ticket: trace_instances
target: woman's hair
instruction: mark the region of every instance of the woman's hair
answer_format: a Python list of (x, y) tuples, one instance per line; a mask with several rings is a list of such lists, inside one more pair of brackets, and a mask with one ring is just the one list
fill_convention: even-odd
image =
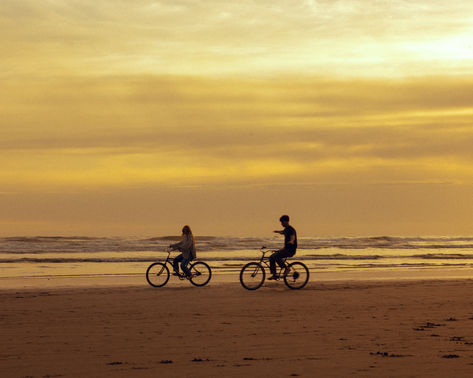
[(195, 240), (191, 229), (190, 226), (186, 225), (185, 225), (182, 230), (182, 234), (185, 235), (190, 235), (190, 236), (192, 240), (192, 243), (195, 247)]

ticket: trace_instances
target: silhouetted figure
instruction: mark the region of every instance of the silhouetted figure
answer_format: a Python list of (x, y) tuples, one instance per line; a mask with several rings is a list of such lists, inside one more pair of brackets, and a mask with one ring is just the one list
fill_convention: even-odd
[[(284, 215), (280, 217), (281, 224), (284, 228), (282, 231), (276, 230), (273, 232), (281, 234), (285, 236), (284, 247), (270, 256), (270, 271), (272, 276), (267, 279), (274, 280), (278, 278), (276, 274), (276, 261), (280, 267), (288, 269), (282, 259), (294, 256), (296, 252), (297, 246), (297, 236), (296, 231), (293, 227), (289, 225), (289, 215)], [(287, 274), (286, 270), (283, 274)]]
[(187, 267), (188, 263), (192, 260), (196, 258), (195, 241), (191, 230), (189, 226), (185, 225), (182, 230), (181, 241), (176, 243), (169, 246), (174, 250), (178, 250), (183, 253), (174, 259), (173, 263), (173, 267), (174, 271), (173, 275), (179, 275), (179, 262), (183, 272), (186, 276), (190, 276), (190, 272)]

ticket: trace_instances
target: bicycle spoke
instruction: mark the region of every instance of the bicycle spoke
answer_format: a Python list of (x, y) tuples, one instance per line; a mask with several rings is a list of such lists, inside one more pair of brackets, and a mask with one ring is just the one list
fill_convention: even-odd
[(300, 289), (304, 287), (307, 283), (309, 278), (309, 272), (307, 267), (303, 263), (299, 262), (295, 262), (289, 265), (289, 270), (288, 274), (284, 276), (284, 280), (287, 286), (292, 289)]
[(253, 262), (245, 265), (242, 269), (240, 273), (240, 281), (243, 287), (249, 290), (255, 290), (259, 288), (263, 284), (265, 277), (265, 273), (263, 268), (259, 263)]
[(160, 263), (154, 263), (149, 266), (146, 273), (146, 278), (149, 284), (154, 287), (162, 287), (168, 282), (170, 274), (168, 268), (164, 264)]
[(195, 262), (190, 268), (191, 275), (190, 278), (191, 283), (195, 285), (196, 286), (204, 286), (210, 281), (212, 273), (210, 268), (206, 263), (202, 262)]

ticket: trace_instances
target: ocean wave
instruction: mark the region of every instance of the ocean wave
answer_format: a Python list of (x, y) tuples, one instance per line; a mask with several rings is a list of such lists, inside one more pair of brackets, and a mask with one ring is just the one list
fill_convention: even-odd
[[(404, 261), (420, 261), (431, 260), (456, 260), (473, 261), (473, 254), (424, 254), (402, 255), (389, 255), (385, 256), (379, 255), (367, 255), (327, 254), (298, 254), (292, 260), (321, 262), (326, 261), (331, 261), (333, 265), (338, 261), (356, 263), (357, 267), (362, 265), (357, 262), (370, 261), (376, 261), (377, 267), (383, 260), (388, 261), (398, 260), (395, 265), (410, 264)], [(76, 257), (72, 255), (53, 257), (40, 257), (22, 257), (0, 258), (0, 263), (6, 264), (13, 263), (136, 263), (143, 262), (164, 261), (166, 256), (164, 254), (155, 256), (137, 256), (129, 255), (121, 256), (101, 257), (92, 255)], [(252, 261), (259, 261), (260, 255), (251, 255), (247, 254), (241, 255), (230, 255), (220, 254), (222, 255), (200, 256), (202, 260), (211, 262)], [(446, 262), (441, 264), (448, 264)]]
[(360, 264), (355, 266), (345, 267), (348, 268), (352, 268), (356, 269), (365, 268), (419, 268), (440, 267), (438, 266), (445, 267), (463, 267), (472, 266), (473, 264), (469, 263), (449, 263), (438, 265), (440, 264), (426, 263), (402, 263), (396, 264), (393, 263), (389, 264)]
[(159, 236), (161, 237), (156, 237), (145, 239), (142, 240), (144, 241), (177, 241), (181, 239), (181, 237), (179, 236)]
[[(0, 253), (18, 254), (62, 253), (76, 253), (113, 252), (122, 253), (163, 251), (168, 245), (176, 241), (180, 240), (180, 236), (159, 236), (148, 238), (101, 237), (73, 236), (36, 236), (30, 237), (17, 236), (0, 238)], [(312, 250), (316, 251), (323, 250), (374, 250), (378, 251), (389, 250), (460, 250), (473, 249), (473, 237), (412, 237), (375, 236), (371, 237), (351, 237), (335, 238), (299, 237), (299, 250)], [(281, 238), (277, 236), (265, 238), (251, 237), (234, 237), (196, 236), (196, 242), (197, 250), (202, 252), (223, 251), (258, 250), (263, 244), (272, 249), (280, 248), (282, 242)]]
[(30, 243), (53, 242), (62, 242), (71, 240), (72, 241), (81, 241), (106, 240), (110, 238), (104, 238), (81, 236), (36, 236), (32, 237), (20, 236), (15, 236), (13, 237), (6, 237), (0, 238), (0, 242), (15, 242)]
[(419, 254), (410, 256), (413, 258), (432, 259), (473, 259), (473, 254), (437, 254), (431, 253), (433, 254)]
[[(140, 240), (147, 241), (156, 241), (181, 240), (181, 236), (175, 235), (171, 235), (167, 236), (161, 236), (143, 239)], [(218, 237), (212, 236), (195, 236), (195, 240), (204, 241), (209, 241), (213, 240), (218, 239)]]
[(68, 258), (31, 258), (9, 259), (0, 259), (0, 263), (8, 264), (11, 263), (116, 263), (147, 262), (160, 261), (153, 258), (72, 258), (66, 257)]
[[(309, 254), (309, 255), (298, 257), (298, 259), (319, 260), (375, 260), (385, 258), (388, 256), (372, 255), (355, 255), (333, 254), (329, 255), (315, 254)], [(392, 258), (392, 256), (388, 257)]]

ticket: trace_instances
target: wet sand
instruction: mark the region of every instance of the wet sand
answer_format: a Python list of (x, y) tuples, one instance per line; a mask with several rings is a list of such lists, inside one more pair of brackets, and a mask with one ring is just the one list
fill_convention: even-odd
[(312, 282), (302, 291), (290, 291), (280, 282), (268, 284), (256, 292), (248, 292), (235, 283), (212, 283), (206, 288), (191, 287), (187, 282), (157, 289), (144, 285), (67, 288), (25, 289), (10, 289), (0, 291), (0, 324), (2, 339), (0, 346), (0, 377), (179, 377), (287, 377), (291, 376), (348, 377), (469, 377), (473, 376), (473, 280), (468, 280), (430, 281)]

